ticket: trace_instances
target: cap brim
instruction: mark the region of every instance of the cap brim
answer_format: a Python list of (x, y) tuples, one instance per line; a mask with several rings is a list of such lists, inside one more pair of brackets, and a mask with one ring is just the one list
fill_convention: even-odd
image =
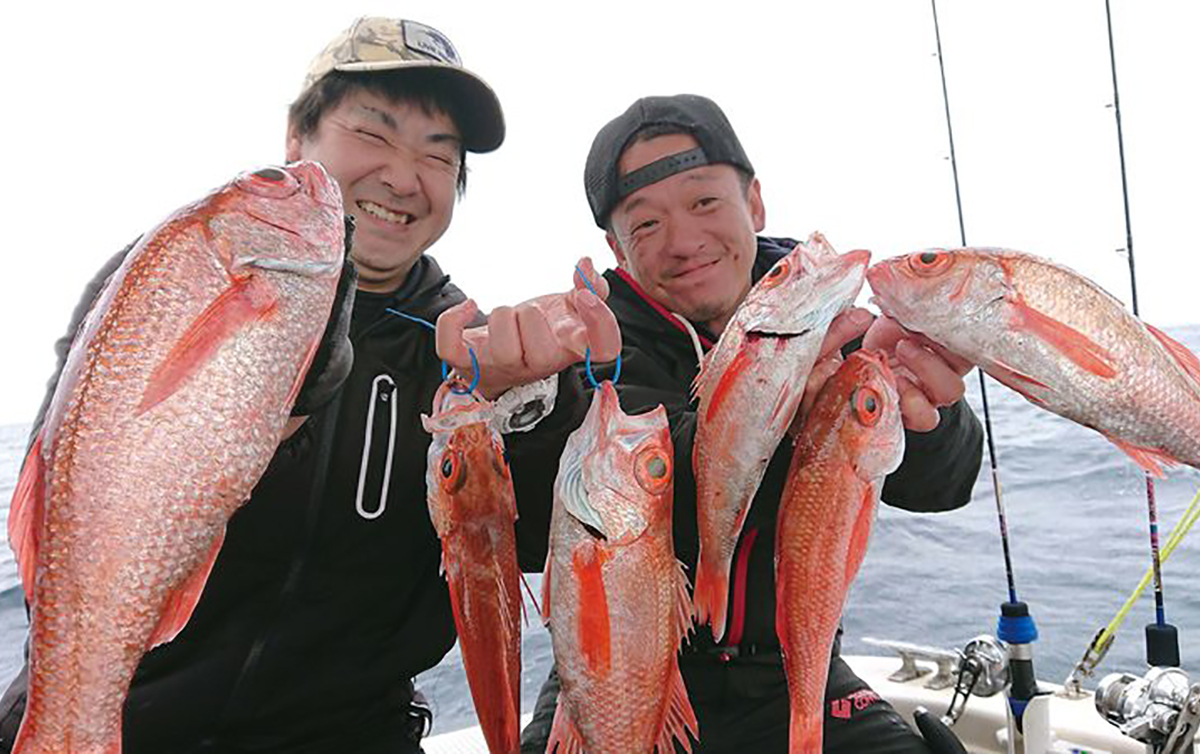
[(505, 137), (505, 122), (498, 97), (484, 80), (467, 69), (434, 61), (387, 60), (346, 63), (335, 66), (335, 70), (350, 72), (360, 72), (408, 69), (419, 70), (442, 78), (447, 88), (447, 93), (459, 103), (457, 124), (461, 132), (465, 149), (470, 152), (483, 153), (495, 150), (502, 144)]

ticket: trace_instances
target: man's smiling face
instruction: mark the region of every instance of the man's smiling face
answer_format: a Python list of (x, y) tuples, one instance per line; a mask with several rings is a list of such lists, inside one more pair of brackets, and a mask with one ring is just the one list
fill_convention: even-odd
[(315, 132), (304, 138), (290, 131), (287, 142), (287, 160), (311, 159), (321, 163), (341, 187), (346, 213), (354, 216), (356, 223), (352, 254), (358, 270), (361, 290), (385, 292), (399, 288), (418, 257), (444, 233), (452, 220), (460, 164), (461, 138), (451, 118), (442, 111), (427, 111), (416, 103), (392, 101), (362, 89), (348, 93), (336, 107), (322, 117)]
[[(716, 333), (721, 332), (751, 287), (751, 271), (757, 250), (756, 233), (764, 227), (765, 215), (757, 179), (751, 179), (748, 187), (735, 169), (725, 163), (691, 168), (639, 189), (622, 200), (611, 214), (608, 241), (619, 263), (650, 296), (670, 310), (707, 326)], [(668, 134), (629, 144), (618, 163), (618, 173), (624, 175), (662, 158), (698, 147), (696, 140), (688, 134)]]

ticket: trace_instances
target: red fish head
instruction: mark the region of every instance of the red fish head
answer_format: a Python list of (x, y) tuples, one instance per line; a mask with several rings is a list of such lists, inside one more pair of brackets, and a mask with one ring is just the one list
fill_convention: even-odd
[(819, 243), (811, 248), (805, 244), (799, 244), (787, 255), (778, 261), (754, 286), (737, 312), (731, 325), (752, 332), (780, 335), (799, 335), (813, 328), (815, 320), (831, 318), (828, 310), (838, 311), (855, 299), (861, 287), (870, 257), (870, 251), (858, 250), (838, 255), (821, 237)]
[(806, 421), (800, 441), (813, 442), (822, 437), (827, 443), (814, 452), (840, 452), (852, 459), (858, 476), (866, 480), (878, 479), (896, 469), (903, 455), (904, 435), (895, 378), (883, 353), (864, 349), (852, 353), (823, 387)]
[(673, 495), (673, 451), (665, 409), (661, 405), (648, 413), (630, 416), (621, 411), (616, 391), (607, 380), (595, 391), (591, 408), (581, 427), (571, 437), (564, 452), (556, 487), (567, 511), (611, 546), (625, 545), (637, 540), (649, 529), (669, 525)]
[(426, 474), (427, 492), (431, 515), (439, 534), (444, 534), (443, 527), (494, 513), (498, 501), (508, 499), (511, 475), (501, 436), (494, 426), (494, 406), (476, 394), (458, 393), (451, 389), (456, 383), (449, 379), (440, 388), (434, 401), (435, 412), (432, 417), (422, 416), (423, 427), (432, 434)]
[(867, 280), (874, 294), (872, 301), (886, 314), (896, 319), (911, 330), (928, 333), (952, 332), (966, 320), (987, 317), (989, 308), (1006, 296), (1010, 289), (1009, 276), (997, 257), (981, 254), (973, 248), (953, 249), (929, 249), (883, 260), (867, 270)]

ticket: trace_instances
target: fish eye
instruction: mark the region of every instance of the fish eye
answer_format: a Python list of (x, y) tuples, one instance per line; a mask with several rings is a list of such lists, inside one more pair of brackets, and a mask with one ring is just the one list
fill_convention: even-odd
[(461, 488), (465, 481), (465, 473), (460, 452), (454, 449), (447, 449), (443, 454), (439, 469), (442, 477), (441, 486), (448, 492), (453, 492)]
[(286, 179), (286, 174), (282, 171), (276, 168), (265, 168), (251, 174), (255, 177), (275, 183), (281, 182)]
[(860, 387), (854, 391), (851, 397), (851, 405), (859, 422), (868, 427), (873, 426), (878, 422), (882, 412), (883, 401), (877, 391), (869, 387)]
[(917, 275), (930, 276), (940, 274), (953, 264), (954, 258), (948, 251), (934, 249), (913, 253), (908, 258), (909, 266)]
[(763, 286), (767, 288), (775, 286), (784, 280), (790, 270), (790, 263), (786, 258), (778, 262), (764, 277), (762, 282)]
[(658, 447), (650, 447), (639, 452), (635, 461), (635, 475), (640, 485), (648, 492), (655, 494), (662, 493), (671, 483), (671, 458)]
[(238, 188), (248, 193), (269, 198), (286, 198), (296, 193), (302, 187), (299, 181), (291, 172), (275, 167), (265, 167), (253, 172), (242, 174), (235, 182)]

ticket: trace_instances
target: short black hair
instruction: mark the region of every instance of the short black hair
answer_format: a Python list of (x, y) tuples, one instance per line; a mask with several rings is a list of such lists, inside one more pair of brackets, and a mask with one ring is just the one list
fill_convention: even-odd
[[(322, 116), (334, 109), (352, 92), (364, 90), (380, 96), (395, 104), (405, 103), (417, 106), (428, 116), (444, 112), (456, 125), (463, 122), (457, 99), (446, 95), (442, 85), (443, 72), (436, 68), (413, 70), (400, 69), (374, 72), (354, 72), (332, 71), (303, 92), (288, 108), (288, 128), (301, 138), (307, 138), (317, 134)], [(459, 143), (459, 170), (456, 183), (459, 196), (465, 194), (467, 178), (466, 153), (465, 144)]]

